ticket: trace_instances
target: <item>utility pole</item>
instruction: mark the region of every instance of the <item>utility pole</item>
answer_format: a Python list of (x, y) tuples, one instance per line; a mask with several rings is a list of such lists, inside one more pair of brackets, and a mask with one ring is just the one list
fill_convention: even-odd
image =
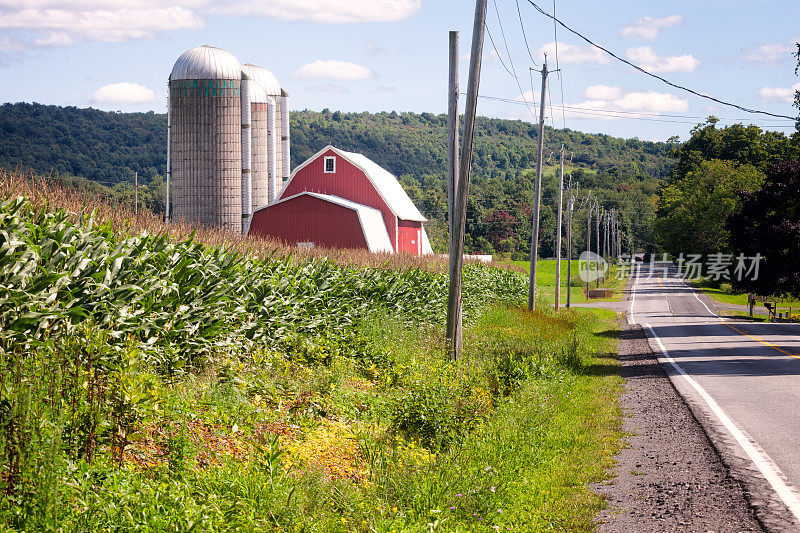
[(573, 188), (572, 181), (572, 175), (570, 175), (568, 188), (569, 190), (567, 208), (567, 282), (566, 286), (567, 294), (566, 308), (571, 308), (571, 270), (572, 248), (572, 214), (574, 206)]
[(138, 214), (138, 172), (135, 172), (135, 214), (139, 215)]
[(465, 115), (464, 136), (462, 142), (458, 187), (455, 195), (453, 231), (455, 235), (454, 241), (456, 246), (449, 252), (455, 255), (455, 260), (450, 262), (447, 325), (446, 336), (450, 343), (449, 348), (451, 357), (458, 358), (461, 347), (456, 337), (458, 310), (461, 306), (463, 253), (467, 202), (469, 190), (470, 174), (476, 113), (485, 25), (487, 0), (476, 0), (469, 74)]
[(458, 148), (459, 122), (458, 106), (459, 90), (458, 64), (459, 60), (459, 31), (449, 31), (449, 74), (448, 97), (448, 231), (450, 238), (450, 245), (453, 246), (453, 240), (454, 236), (453, 229), (455, 195), (458, 180), (459, 152)]
[(591, 263), (589, 253), (591, 250), (591, 222), (593, 206), (592, 203), (591, 191), (588, 192), (586, 208), (587, 210), (587, 221), (586, 244), (587, 257), (586, 264), (587, 271), (586, 276), (586, 298), (589, 299), (590, 284), (589, 267)]
[[(596, 200), (596, 244), (596, 253), (598, 257), (597, 262), (597, 272), (599, 273), (600, 264), (601, 258), (600, 259), (601, 253), (600, 230), (601, 220), (601, 208), (599, 200)], [(596, 280), (596, 288), (599, 288), (600, 284), (600, 279), (599, 274)]]
[(529, 294), (528, 307), (529, 311), (533, 311), (535, 307), (536, 279), (538, 258), (539, 224), (541, 196), (542, 161), (544, 145), (544, 124), (546, 81), (548, 72), (545, 53), (541, 74), (542, 78), (540, 104), (540, 117), (538, 145), (538, 155), (536, 165), (535, 200), (532, 227), (530, 262)]
[(558, 312), (560, 300), (561, 266), (562, 248), (562, 215), (563, 191), (564, 147), (563, 142), (561, 145), (558, 203), (557, 227), (556, 232), (556, 273), (555, 296), (555, 310)]
[[(609, 230), (610, 212), (604, 210), (603, 215), (602, 226), (602, 232), (603, 240), (602, 249), (603, 259), (608, 261), (609, 257), (609, 251), (608, 246), (610, 241), (609, 238)], [(606, 274), (604, 271), (603, 276), (603, 284), (606, 285)]]
[[(459, 180), (459, 115), (458, 111), (459, 87), (459, 31), (449, 31), (449, 69), (448, 102), (448, 218), (449, 252), (449, 264), (451, 272), (455, 269), (456, 256), (455, 251), (457, 247), (454, 225), (455, 214), (454, 212), (455, 198)], [(456, 303), (455, 316), (455, 326), (451, 336), (453, 354), (460, 354), (463, 343), (462, 318), (461, 302)]]
[(612, 260), (618, 256), (617, 243), (617, 233), (618, 229), (617, 224), (617, 214), (616, 207), (613, 211), (612, 225), (611, 242), (611, 254)]

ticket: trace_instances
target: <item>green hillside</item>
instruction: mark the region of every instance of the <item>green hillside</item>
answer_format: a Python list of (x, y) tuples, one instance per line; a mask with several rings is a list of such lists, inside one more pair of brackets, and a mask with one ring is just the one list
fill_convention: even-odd
[[(157, 212), (164, 210), (164, 171), (166, 164), (166, 116), (152, 113), (114, 113), (95, 110), (21, 103), (0, 105), (0, 168), (29, 168), (39, 173), (57, 172), (60, 177), (75, 176), (100, 183), (105, 189), (87, 183), (83, 185), (120, 199), (131, 198), (134, 173), (139, 172), (141, 203)], [(293, 167), (328, 144), (362, 153), (394, 173), (429, 220), (428, 229), (436, 250), (446, 251), (445, 223), (446, 215), (445, 163), (446, 116), (427, 113), (367, 113), (315, 112), (306, 110), (292, 113), (291, 126)], [(672, 167), (671, 145), (547, 128), (545, 145), (548, 157), (543, 191), (542, 256), (553, 256), (554, 204), (556, 196), (555, 154), (562, 142), (572, 155), (568, 168), (584, 189), (593, 188), (607, 208), (617, 207), (643, 240), (652, 240), (653, 196)], [(529, 253), (531, 207), (533, 203), (533, 170), (537, 129), (527, 122), (479, 117), (476, 133), (467, 239), (468, 250), (522, 257)]]

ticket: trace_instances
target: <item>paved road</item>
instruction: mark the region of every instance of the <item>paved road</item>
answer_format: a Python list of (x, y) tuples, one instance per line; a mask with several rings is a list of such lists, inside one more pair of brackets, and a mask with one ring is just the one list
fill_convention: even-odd
[(628, 299), (628, 322), (641, 324), (650, 337), (651, 347), (660, 357), (676, 387), (686, 400), (732, 469), (733, 473), (745, 483), (756, 511), (768, 526), (771, 520), (774, 529), (800, 529), (800, 493), (794, 487), (800, 487), (800, 324), (772, 323), (754, 323), (717, 317), (698, 294), (677, 277), (675, 269), (658, 269), (652, 272), (644, 264), (630, 287)]

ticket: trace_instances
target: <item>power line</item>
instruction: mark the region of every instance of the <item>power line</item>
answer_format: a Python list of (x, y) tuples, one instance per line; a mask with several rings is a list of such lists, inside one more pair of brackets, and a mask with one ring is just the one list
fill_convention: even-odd
[[(498, 19), (498, 23), (511, 67), (511, 71), (510, 73), (514, 79), (529, 112), (535, 119), (535, 113), (528, 104), (527, 100), (520, 84), (519, 79), (520, 78), (517, 74), (513, 63), (513, 59), (506, 39), (496, 0), (493, 0), (496, 14)], [(494, 43), (489, 32), (488, 25), (486, 25), (487, 33), (489, 36), (494, 48)], [(495, 46), (495, 51), (500, 57), (500, 55)]]
[[(588, 108), (573, 106), (563, 105), (564, 109), (569, 110), (577, 114), (611, 118), (642, 120), (647, 120), (659, 122), (697, 124), (696, 120), (694, 121), (685, 121), (669, 120), (647, 117), (659, 117), (693, 119), (702, 120), (708, 117), (702, 116), (679, 115), (617, 110), (609, 110)], [(518, 105), (526, 105), (518, 100), (487, 95), (479, 95), (479, 97), (484, 99), (503, 102)], [(767, 124), (762, 127), (781, 128), (794, 128), (794, 125), (772, 124)], [(725, 117), (717, 117), (722, 122), (737, 122), (744, 119)], [(750, 119), (754, 121), (764, 122), (770, 119)]]
[(494, 51), (503, 67), (506, 71), (511, 77), (516, 78), (516, 74), (514, 73), (508, 68), (503, 60), (502, 56), (496, 46), (488, 25), (489, 24), (485, 24), (485, 27)]
[(531, 0), (525, 0), (530, 4), (540, 13), (545, 16), (552, 19), (565, 29), (594, 47), (606, 53), (615, 59), (633, 68), (674, 88), (685, 91), (698, 97), (702, 98), (749, 113), (756, 114), (761, 114), (778, 118), (784, 118), (794, 121), (798, 118), (749, 108), (736, 104), (718, 99), (709, 95), (704, 94), (672, 82), (660, 76), (650, 72), (619, 56), (602, 46), (594, 42), (582, 34), (571, 28), (553, 15), (546, 12)]
[(516, 0), (516, 4), (518, 16), (522, 33), (527, 50), (531, 61), (533, 65), (539, 67), (532, 55), (528, 42), (522, 19), (521, 11), (519, 5), (519, 0)]
[(554, 116), (553, 111), (552, 98), (550, 88), (550, 84), (547, 84), (547, 91), (549, 103), (550, 115), (549, 117), (551, 122), (551, 125), (554, 131), (556, 129)]

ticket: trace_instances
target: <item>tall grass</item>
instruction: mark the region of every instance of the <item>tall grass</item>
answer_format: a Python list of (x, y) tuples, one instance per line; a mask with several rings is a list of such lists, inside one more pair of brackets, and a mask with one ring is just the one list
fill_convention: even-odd
[(96, 220), (108, 224), (115, 233), (137, 234), (143, 231), (155, 235), (168, 234), (172, 240), (181, 241), (191, 238), (195, 242), (252, 254), (262, 257), (289, 256), (301, 263), (313, 259), (326, 258), (336, 264), (363, 267), (392, 269), (415, 268), (440, 272), (447, 271), (447, 261), (436, 255), (417, 256), (406, 254), (373, 253), (362, 249), (331, 249), (320, 247), (309, 249), (300, 249), (270, 238), (252, 237), (244, 238), (238, 234), (208, 227), (196, 227), (179, 221), (167, 223), (159, 216), (145, 209), (135, 212), (132, 205), (124, 203), (113, 203), (90, 192), (68, 188), (56, 181), (25, 171), (12, 171), (0, 169), (0, 198), (24, 197), (30, 200), (32, 209), (36, 211), (62, 209), (69, 213), (74, 222), (91, 214)]

